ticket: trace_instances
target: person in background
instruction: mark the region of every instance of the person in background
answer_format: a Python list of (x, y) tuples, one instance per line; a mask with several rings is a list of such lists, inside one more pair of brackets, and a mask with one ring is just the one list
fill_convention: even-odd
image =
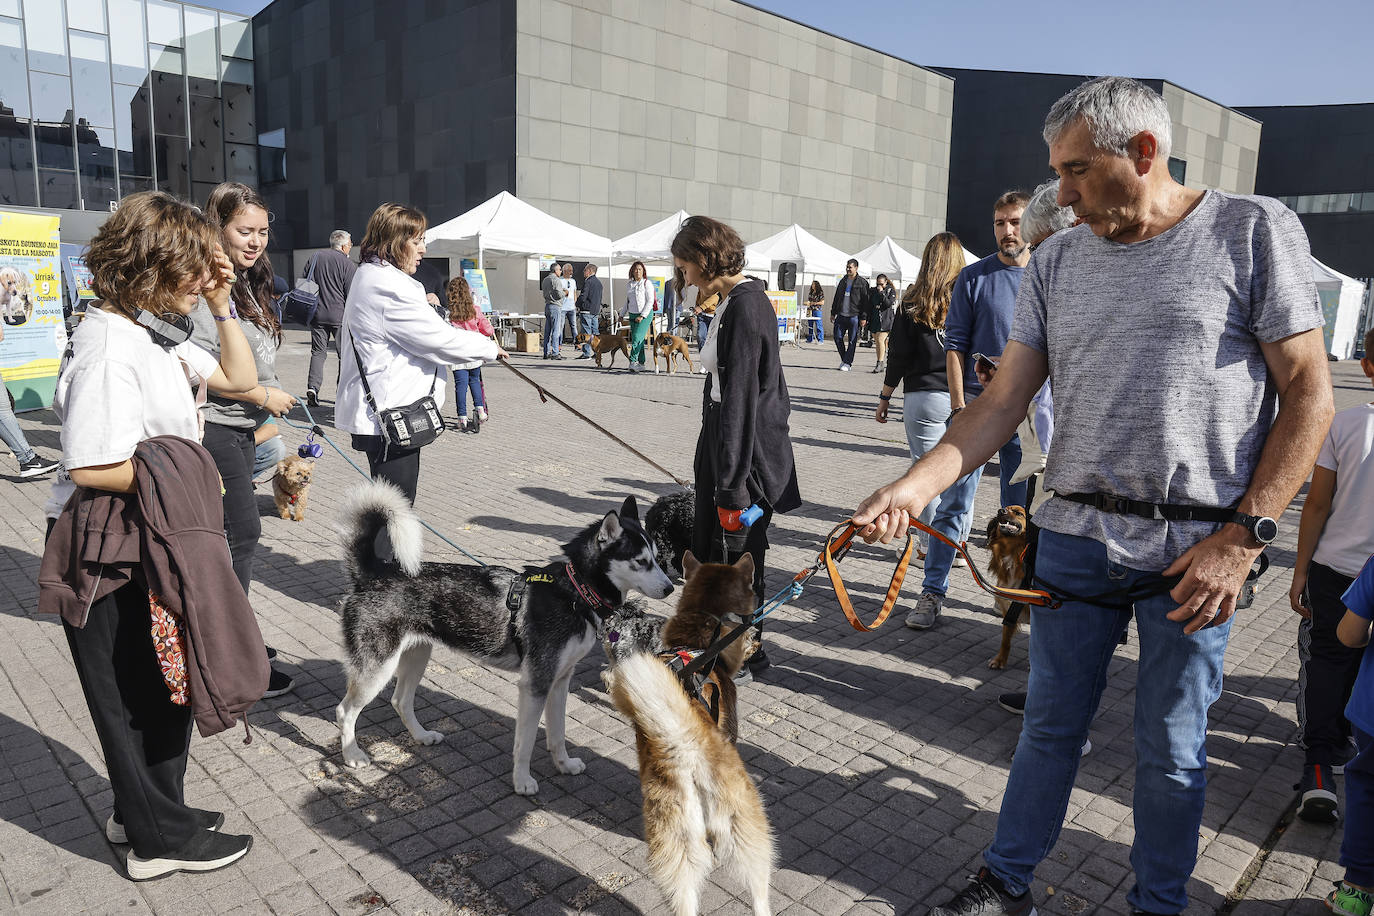
[(858, 275), (858, 260), (851, 258), (847, 262), (844, 276), (838, 280), (830, 315), (834, 324), (833, 331), (835, 343), (841, 360), (840, 371), (850, 371), (857, 345), (860, 319), (868, 299), (869, 285), (866, 279)]
[(312, 408), (318, 405), (327, 353), (331, 349), (339, 356), (339, 331), (350, 285), (357, 268), (349, 256), (352, 246), (351, 235), (345, 230), (337, 229), (329, 235), (329, 249), (312, 255), (301, 275), (309, 275), (319, 287), (316, 312), (311, 322), (311, 354), (307, 379), (306, 404)]
[[(1336, 632), (1346, 608), (1342, 598), (1374, 550), (1374, 525), (1369, 524), (1370, 508), (1374, 506), (1374, 402), (1337, 412), (1319, 453), (1302, 510), (1290, 594), (1290, 605), (1301, 618), (1298, 628), (1299, 656), (1297, 714), (1305, 760), (1298, 788), (1301, 794), (1298, 817), (1311, 822), (1333, 823), (1339, 818), (1333, 773), (1344, 766), (1351, 753), (1351, 724), (1344, 714), (1365, 649), (1343, 645)], [(1374, 333), (1373, 329), (1364, 336), (1365, 355), (1360, 364), (1367, 377), (1374, 381)]]
[[(875, 415), (877, 423), (887, 423), (889, 402), (899, 382), (903, 387), (902, 417), (913, 463), (937, 444), (947, 427), (950, 411), (942, 335), (954, 281), (963, 265), (961, 244), (955, 234), (946, 232), (933, 236), (924, 248), (919, 275), (909, 289), (892, 323), (891, 351)], [(948, 573), (943, 580), (928, 583), (906, 623), (916, 629), (925, 629), (935, 621), (928, 611), (926, 593), (942, 599), (948, 588)], [(935, 525), (938, 497), (922, 510), (918, 520), (929, 526)], [(928, 550), (929, 535), (918, 533), (919, 559), (924, 559)], [(953, 538), (954, 531), (937, 528)]]
[(635, 372), (643, 371), (645, 364), (645, 341), (650, 328), (657, 304), (654, 286), (647, 276), (646, 268), (642, 262), (635, 260), (630, 269), (625, 303), (620, 312), (621, 317), (628, 321), (630, 328), (630, 371)]
[[(1374, 619), (1374, 557), (1370, 557), (1342, 599), (1346, 610), (1337, 627), (1337, 637), (1346, 648), (1363, 651), (1363, 658), (1345, 710), (1355, 743), (1355, 754), (1347, 762), (1344, 769), (1347, 804), (1339, 862), (1345, 869), (1344, 877), (1324, 900), (1328, 909), (1344, 916), (1369, 916), (1374, 910), (1374, 652), (1366, 650), (1371, 638), (1371, 623)], [(1369, 506), (1366, 502), (1362, 522), (1368, 527)]]
[[(234, 316), (252, 352), (257, 373), (257, 384), (245, 391), (226, 390), (211, 382), (209, 399), (204, 411), (203, 444), (214, 460), (222, 481), (225, 532), (236, 575), (245, 593), (249, 594), (255, 555), (262, 529), (253, 482), (256, 466), (257, 428), (284, 414), (297, 403), (280, 385), (274, 366), (281, 337), (280, 324), (269, 304), (273, 274), (271, 262), (266, 254), (269, 237), (269, 212), (259, 193), (239, 183), (225, 182), (213, 189), (205, 206), (205, 213), (219, 229), (221, 247), (233, 265), (238, 279), (231, 291)], [(219, 329), (208, 303), (202, 300), (191, 313), (193, 325), (192, 341), (212, 355), (219, 355)], [(293, 689), (293, 678), (273, 665), (264, 699), (279, 696)], [(264, 647), (270, 660), (276, 656), (275, 649)]]
[[(0, 439), (9, 447), (18, 463), (21, 480), (43, 475), (51, 472), (59, 467), (59, 462), (42, 458), (29, 444), (16, 418), (7, 392), (0, 390)], [(4, 340), (4, 330), (0, 327), (0, 341)], [(3, 382), (0, 382), (0, 389), (4, 388)]]
[(806, 333), (806, 342), (824, 342), (824, 324), (823, 311), (825, 304), (825, 293), (819, 280), (813, 279), (808, 290), (806, 305), (807, 324)]
[[(233, 314), (230, 291), (235, 279), (233, 266), (219, 248), (219, 231), (200, 210), (161, 191), (129, 194), (98, 230), (85, 256), (97, 300), (70, 339), (70, 353), (59, 374), (52, 408), (61, 426), (64, 465), (45, 507), (50, 529), (77, 488), (118, 493), (136, 492), (135, 451), (147, 440), (163, 435), (196, 441), (201, 437), (194, 387), (208, 382), (223, 391), (253, 388), (257, 377), (251, 348)], [(152, 879), (178, 871), (209, 871), (232, 864), (249, 852), (253, 837), (219, 832), (224, 814), (186, 805), (184, 788), (193, 717), (191, 705), (175, 702), (161, 668), (150, 624), (152, 609), (143, 571), (135, 568), (128, 582), (90, 604), (82, 626), (63, 618), (63, 627), (108, 775), (115, 810), (104, 826), (107, 839), (131, 845), (126, 866), (131, 879)], [(218, 359), (186, 338), (186, 318), (203, 295), (218, 335)], [(155, 338), (135, 320), (149, 316), (179, 325), (180, 344), (169, 337)], [(192, 494), (213, 506), (220, 494), (212, 491)], [(201, 574), (205, 564), (190, 564), (187, 575)], [(218, 563), (227, 577), (228, 548)]]
[(563, 292), (563, 298), (561, 304), (563, 324), (563, 340), (571, 343), (575, 341), (578, 332), (577, 309), (576, 302), (578, 291), (574, 271), (574, 266), (570, 261), (563, 264), (561, 275), (561, 284)]
[(555, 262), (541, 282), (541, 291), (544, 307), (543, 359), (564, 359), (560, 352), (562, 337), (562, 309), (563, 287), (561, 281), (562, 265)]
[[(599, 320), (602, 307), (603, 287), (597, 275), (597, 264), (589, 262), (584, 268), (584, 284), (583, 289), (577, 300), (578, 314), (582, 333), (589, 336), (599, 334)], [(590, 343), (584, 343), (578, 359), (590, 359), (593, 355)]]
[[(789, 429), (790, 401), (780, 359), (776, 315), (761, 282), (744, 280), (744, 242), (730, 226), (707, 217), (695, 216), (686, 219), (671, 245), (674, 262), (688, 284), (697, 286), (703, 296), (722, 296), (700, 358), (708, 374), (703, 396), (703, 419), (695, 456), (695, 518), (692, 551), (700, 561), (733, 563), (749, 552), (753, 560), (756, 607), (764, 603), (767, 531), (774, 512), (787, 512), (801, 505)], [(762, 642), (743, 668), (738, 679), (749, 680), (770, 666)], [(740, 514), (756, 505), (763, 513), (752, 525), (744, 525)]]
[[(716, 309), (720, 299), (719, 295), (698, 289), (692, 309), (695, 318), (697, 350), (701, 350), (708, 336), (710, 326), (714, 318)], [(699, 372), (706, 373), (705, 367), (699, 367)]]
[(861, 327), (866, 325), (872, 334), (875, 352), (875, 366), (872, 373), (878, 373), (884, 369), (887, 356), (888, 336), (892, 328), (896, 310), (896, 289), (885, 274), (879, 274), (868, 298), (865, 316), (861, 321)]
[(384, 203), (371, 215), (361, 247), (361, 263), (351, 289), (345, 311), (341, 349), (344, 355), (336, 413), (336, 427), (351, 434), (353, 448), (365, 454), (372, 478), (394, 483), (413, 504), (417, 494), (420, 468), (420, 448), (392, 446), (383, 438), (378, 422), (364, 394), (363, 371), (378, 410), (405, 407), (429, 395), (441, 409), (446, 386), (438, 384), (438, 375), (445, 367), (474, 359), (491, 360), (508, 356), (493, 341), (476, 332), (454, 328), (434, 312), (421, 285), (411, 277), (423, 256), (426, 218), (419, 210), (396, 203)]
[[(487, 421), (488, 417), (481, 373), (482, 359), (470, 358), (454, 365), (455, 395), (458, 411), (460, 432), (479, 432), (481, 424)], [(447, 286), (448, 311), (447, 316), (452, 327), (476, 332), (494, 340), (495, 333), (488, 319), (476, 308), (469, 284), (464, 277), (454, 277)], [(467, 413), (467, 400), (470, 389), (476, 421), (469, 424)]]

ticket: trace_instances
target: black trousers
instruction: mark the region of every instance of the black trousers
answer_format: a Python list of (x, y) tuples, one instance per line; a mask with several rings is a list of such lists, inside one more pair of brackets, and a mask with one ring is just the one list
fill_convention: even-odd
[(1307, 588), (1312, 617), (1300, 623), (1298, 640), (1300, 664), (1297, 709), (1306, 764), (1340, 765), (1349, 757), (1350, 724), (1344, 714), (1366, 648), (1350, 649), (1337, 639), (1336, 628), (1345, 611), (1342, 596), (1354, 580), (1316, 562), (1310, 564)]
[(405, 449), (394, 446), (388, 448), (383, 437), (376, 435), (355, 435), (350, 440), (353, 448), (364, 453), (368, 462), (370, 475), (375, 480), (384, 480), (392, 483), (402, 490), (413, 506), (417, 494), (420, 463), (420, 448)]
[(202, 443), (212, 457), (222, 480), (225, 531), (234, 570), (245, 592), (249, 591), (256, 548), (261, 537), (261, 520), (252, 481), (255, 458), (254, 429), (243, 429), (207, 422)]
[(116, 809), (135, 853), (144, 858), (163, 855), (184, 845), (199, 829), (195, 814), (184, 803), (184, 783), (192, 726), (192, 707), (173, 704), (152, 643), (150, 609), (146, 590), (139, 584), (129, 584), (92, 605), (84, 629), (62, 623), (109, 774)]
[(754, 564), (754, 590), (757, 608), (766, 600), (765, 557), (768, 546), (767, 532), (773, 513), (771, 506), (759, 503), (764, 512), (763, 516), (748, 528), (742, 549), (736, 550), (727, 547), (719, 521), (714, 497), (718, 478), (715, 445), (720, 436), (720, 411), (718, 405), (710, 404), (704, 411), (702, 429), (698, 440), (694, 463), (695, 489), (695, 515), (692, 550), (700, 562), (734, 563), (746, 552), (751, 554)]
[[(308, 371), (307, 388), (319, 392), (322, 384), (323, 372), (328, 353), (331, 349), (340, 360), (339, 347), (340, 325), (316, 324), (311, 325), (311, 354)], [(336, 365), (336, 383), (337, 381), (338, 368)]]

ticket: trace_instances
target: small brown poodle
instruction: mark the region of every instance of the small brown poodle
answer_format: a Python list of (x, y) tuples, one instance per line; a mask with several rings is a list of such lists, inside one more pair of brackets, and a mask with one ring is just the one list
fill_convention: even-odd
[(274, 500), (280, 518), (303, 521), (314, 464), (313, 460), (292, 456), (281, 460), (277, 465), (273, 480)]

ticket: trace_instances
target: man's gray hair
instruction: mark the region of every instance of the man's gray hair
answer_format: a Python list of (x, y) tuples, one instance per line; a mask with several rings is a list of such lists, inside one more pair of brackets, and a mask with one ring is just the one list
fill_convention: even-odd
[(1020, 226), (1021, 237), (1028, 242), (1036, 243), (1063, 229), (1071, 227), (1075, 219), (1075, 215), (1070, 207), (1060, 207), (1057, 203), (1059, 181), (1055, 179), (1039, 185), (1033, 193), (1022, 214)]
[(351, 236), (348, 231), (339, 229), (332, 232), (329, 237), (330, 248), (342, 250), (343, 246), (351, 242)]
[(1043, 136), (1047, 145), (1055, 142), (1067, 128), (1080, 118), (1087, 123), (1096, 147), (1117, 155), (1127, 155), (1130, 140), (1143, 131), (1149, 131), (1157, 141), (1159, 159), (1166, 161), (1171, 148), (1171, 118), (1166, 104), (1161, 95), (1139, 81), (1127, 77), (1105, 76), (1084, 82), (1060, 98), (1052, 107), (1045, 121)]

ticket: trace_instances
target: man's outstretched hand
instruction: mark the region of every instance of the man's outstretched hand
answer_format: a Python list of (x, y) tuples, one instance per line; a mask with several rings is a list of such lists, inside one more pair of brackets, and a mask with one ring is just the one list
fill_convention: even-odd
[(858, 534), (868, 543), (880, 542), (886, 544), (895, 539), (905, 538), (912, 517), (920, 515), (927, 501), (920, 496), (915, 485), (904, 477), (892, 483), (880, 488), (861, 503), (851, 518), (852, 523), (859, 529)]

